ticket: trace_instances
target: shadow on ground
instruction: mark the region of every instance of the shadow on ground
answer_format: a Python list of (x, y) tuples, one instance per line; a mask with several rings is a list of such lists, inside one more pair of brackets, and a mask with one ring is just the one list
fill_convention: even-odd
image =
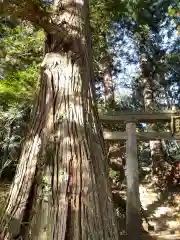
[[(178, 186), (174, 188), (167, 188), (161, 191), (161, 189), (154, 188), (147, 184), (143, 186), (145, 187), (146, 185), (147, 190), (146, 197), (144, 197), (142, 203), (144, 207), (145, 205), (145, 213), (148, 220), (150, 224), (154, 226), (154, 231), (151, 232), (151, 235), (155, 236), (154, 240), (155, 239), (173, 239), (180, 240), (180, 190)], [(150, 204), (148, 200), (151, 199), (152, 197), (152, 201)], [(154, 195), (154, 199), (153, 200), (152, 195)], [(146, 201), (147, 199), (147, 203), (146, 205)]]

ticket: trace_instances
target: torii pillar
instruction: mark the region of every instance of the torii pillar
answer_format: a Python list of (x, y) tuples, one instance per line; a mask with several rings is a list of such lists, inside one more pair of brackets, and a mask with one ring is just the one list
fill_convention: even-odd
[(127, 138), (126, 145), (126, 171), (127, 187), (127, 191), (126, 212), (126, 226), (127, 236), (128, 240), (139, 240), (140, 238), (141, 226), (141, 209), (140, 205), (139, 184), (139, 175), (138, 164), (137, 149), (136, 128), (136, 123), (134, 122), (127, 122), (126, 125)]

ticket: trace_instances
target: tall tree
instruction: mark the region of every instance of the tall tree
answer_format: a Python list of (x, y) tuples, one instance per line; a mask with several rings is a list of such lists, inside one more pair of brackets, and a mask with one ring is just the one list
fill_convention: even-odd
[[(144, 110), (148, 112), (152, 112), (155, 110), (154, 91), (155, 80), (154, 77), (153, 65), (151, 64), (151, 60), (148, 58), (147, 58), (145, 54), (142, 54), (141, 57), (141, 66), (142, 74), (141, 78), (143, 90), (144, 104)], [(162, 163), (164, 154), (163, 153), (162, 144), (160, 140), (155, 140), (157, 141), (150, 141), (150, 146), (152, 161), (153, 167), (153, 171), (154, 173), (158, 173), (158, 171), (162, 171), (162, 167), (163, 165)], [(151, 127), (151, 131), (157, 131), (158, 129), (156, 124), (154, 124), (149, 127)]]
[[(165, 53), (161, 46), (161, 39), (160, 32), (162, 28), (162, 24), (166, 19), (166, 14), (168, 10), (168, 2), (166, 1), (159, 3), (148, 1), (145, 3), (139, 1), (139, 10), (142, 3), (145, 7), (141, 14), (138, 9), (137, 13), (136, 18), (135, 37), (137, 42), (139, 46), (140, 64), (141, 74), (139, 83), (143, 92), (144, 110), (149, 112), (156, 111), (157, 108), (155, 99), (157, 86), (159, 81), (158, 77), (160, 73), (159, 69), (162, 64), (160, 61)], [(158, 141), (150, 141), (150, 146), (153, 168), (154, 173), (163, 172), (163, 159), (164, 155), (161, 141), (157, 140)], [(151, 131), (157, 131), (158, 129), (157, 124), (150, 125)], [(165, 77), (161, 73), (161, 78)], [(160, 10), (161, 14), (158, 14)]]
[(114, 86), (112, 73), (113, 69), (112, 61), (110, 55), (109, 56), (108, 55), (104, 64), (104, 72), (103, 81), (104, 89), (105, 103), (111, 105), (114, 103)]
[(88, 1), (58, 0), (53, 3), (47, 11), (47, 5), (40, 1), (13, 1), (0, 2), (4, 12), (26, 19), (43, 28), (46, 34), (45, 57), (41, 66), (40, 86), (38, 99), (33, 112), (31, 130), (24, 145), (20, 161), (10, 193), (4, 217), (1, 226), (2, 239), (9, 239), (20, 236), (24, 239), (71, 239), (75, 240), (84, 239), (118, 239), (118, 235), (110, 190), (107, 179), (107, 169), (105, 157), (104, 143), (96, 112), (92, 79), (91, 48), (88, 13)]

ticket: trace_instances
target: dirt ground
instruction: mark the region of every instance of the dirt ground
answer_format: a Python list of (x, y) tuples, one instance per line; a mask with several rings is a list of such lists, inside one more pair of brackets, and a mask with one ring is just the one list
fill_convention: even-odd
[[(144, 220), (143, 226), (147, 233), (142, 233), (141, 240), (180, 240), (180, 192), (176, 191), (177, 192), (169, 192), (165, 191), (165, 192), (158, 191), (153, 188), (151, 184), (141, 184), (139, 189), (140, 195), (141, 203), (145, 211), (146, 216), (150, 225), (154, 229), (148, 230), (148, 225)], [(7, 197), (10, 184), (0, 184), (0, 216), (2, 213), (2, 211), (5, 200)], [(126, 236), (121, 235), (121, 239), (127, 239)]]
[[(149, 231), (150, 235), (154, 237), (154, 239), (164, 239), (180, 240), (180, 193), (178, 190), (174, 191), (163, 191), (155, 190), (150, 183), (145, 185), (141, 185), (140, 188), (140, 194), (141, 202), (146, 214), (148, 220), (150, 225), (154, 227), (153, 231)], [(148, 232), (148, 227), (146, 223), (144, 223), (144, 227)]]

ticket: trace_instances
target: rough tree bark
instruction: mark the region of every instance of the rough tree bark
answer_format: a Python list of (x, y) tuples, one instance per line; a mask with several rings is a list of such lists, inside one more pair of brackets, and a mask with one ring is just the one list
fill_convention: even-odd
[[(41, 66), (41, 72), (39, 96), (34, 111), (31, 130), (24, 146), (13, 184), (12, 184), (9, 197), (1, 225), (1, 239), (6, 240), (14, 237), (21, 236), (23, 240), (29, 239), (34, 240), (86, 240), (90, 239), (97, 240), (118, 240), (118, 235), (111, 193), (108, 180), (103, 137), (99, 124), (95, 106), (91, 64), (88, 10), (88, 0), (65, 0), (63, 1), (54, 1), (53, 13), (49, 21), (45, 18), (40, 26), (44, 26), (47, 37), (44, 60)], [(42, 19), (29, 17), (38, 22)], [(62, 29), (66, 30), (62, 37)], [(29, 6), (34, 1), (28, 1)]]

